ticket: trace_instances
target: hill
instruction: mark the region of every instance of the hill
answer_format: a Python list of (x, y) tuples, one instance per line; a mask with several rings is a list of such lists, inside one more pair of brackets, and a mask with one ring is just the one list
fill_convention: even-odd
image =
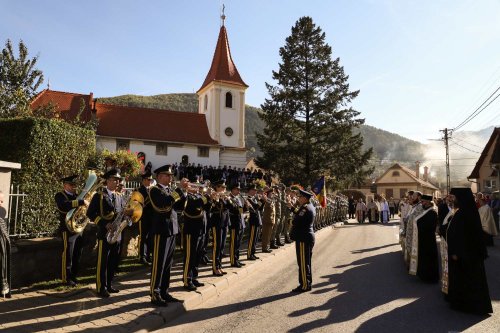
[[(395, 161), (413, 169), (416, 161), (421, 161), (423, 166), (428, 165), (435, 178), (434, 182), (441, 182), (445, 180), (444, 156), (444, 147), (442, 142), (434, 142), (427, 145), (369, 125), (362, 125), (359, 129), (355, 129), (355, 133), (360, 132), (364, 140), (364, 148), (373, 147), (372, 164), (375, 168), (374, 177), (380, 176)], [(198, 112), (198, 102), (197, 95), (192, 93), (181, 93), (179, 94), (164, 94), (152, 96), (126, 95), (111, 97), (98, 98), (98, 102), (120, 105), (165, 109), (188, 112)], [(258, 116), (262, 109), (246, 105), (245, 113), (246, 117), (245, 129), (248, 152), (248, 157), (253, 157), (260, 153), (257, 143), (256, 134), (263, 130), (264, 124)], [(450, 155), (458, 159), (467, 158), (467, 165), (461, 162), (452, 161), (451, 179), (465, 180), (472, 169), (478, 155), (463, 149), (452, 143), (450, 147)], [(458, 142), (473, 144), (466, 146), (480, 152), (486, 143), (494, 127), (490, 127), (479, 131), (460, 132), (453, 134)]]

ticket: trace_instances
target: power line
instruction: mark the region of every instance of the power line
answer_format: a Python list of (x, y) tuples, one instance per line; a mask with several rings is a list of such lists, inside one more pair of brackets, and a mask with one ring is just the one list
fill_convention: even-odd
[(485, 147), (483, 146), (479, 146), (465, 141), (461, 139), (459, 139), (455, 137), (453, 137), (453, 140), (457, 140), (462, 143), (466, 144), (482, 149)]
[(498, 87), (481, 105), (470, 115), (463, 121), (457, 126), (453, 129), (454, 132), (465, 125), (473, 119), (483, 111), (494, 101), (500, 96), (500, 94), (499, 94), (485, 106), (483, 108), (483, 105), (487, 103), (492, 97), (492, 96), (500, 90), (500, 86), (498, 86)]
[(453, 144), (464, 149), (474, 153), (481, 154), (481, 152), (478, 152), (470, 149), (459, 144), (455, 141), (452, 140), (454, 139), (450, 139), (450, 141), (453, 141)]

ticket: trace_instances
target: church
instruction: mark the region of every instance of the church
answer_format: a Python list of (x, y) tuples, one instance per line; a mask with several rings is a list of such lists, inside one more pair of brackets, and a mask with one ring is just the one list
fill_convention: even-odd
[(247, 165), (245, 141), (245, 92), (248, 86), (242, 79), (232, 59), (227, 33), (223, 18), (211, 66), (205, 79), (198, 91), (198, 113), (169, 110), (122, 106), (100, 103), (94, 99), (93, 94), (82, 94), (45, 89), (38, 94), (31, 103), (32, 110), (51, 103), (55, 106), (58, 117), (68, 120), (76, 117), (83, 104), (84, 110), (80, 117), (85, 120), (97, 118), (96, 144), (98, 150), (106, 149), (110, 151), (125, 150), (144, 154), (146, 163), (151, 162), (153, 169), (164, 164), (183, 163), (192, 163), (204, 166), (230, 166), (234, 168), (243, 168)]

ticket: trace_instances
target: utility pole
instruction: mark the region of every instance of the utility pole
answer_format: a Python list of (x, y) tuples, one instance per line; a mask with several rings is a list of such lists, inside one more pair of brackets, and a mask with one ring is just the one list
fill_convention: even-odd
[(449, 194), (450, 190), (450, 177), (449, 158), (449, 146), (448, 141), (451, 136), (453, 130), (446, 128), (443, 130), (439, 130), (444, 133), (444, 138), (443, 138), (445, 146), (446, 154), (446, 174), (447, 190), (447, 194)]

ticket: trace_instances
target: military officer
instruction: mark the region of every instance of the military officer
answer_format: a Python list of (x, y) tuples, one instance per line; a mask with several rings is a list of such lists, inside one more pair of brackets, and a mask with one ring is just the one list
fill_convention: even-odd
[(229, 222), (228, 200), (226, 195), (224, 193), (226, 186), (224, 180), (218, 180), (220, 181), (213, 182), (212, 185), (215, 191), (212, 200), (209, 217), (211, 223), (213, 242), (212, 264), (213, 276), (221, 276), (227, 273), (222, 270), (222, 257), (224, 250)]
[[(299, 190), (298, 206), (293, 209), (294, 215), (292, 223), (291, 237), (296, 243), (296, 255), (299, 268), (299, 286), (292, 290), (294, 292), (301, 292), (310, 291), (312, 286), (312, 265), (311, 261), (312, 257), (312, 250), (314, 246), (315, 238), (313, 227), (315, 212), (310, 203), (310, 199), (313, 194), (303, 190)], [(288, 204), (289, 208), (293, 208), (291, 204)]]
[(206, 222), (205, 211), (210, 209), (211, 203), (205, 194), (198, 193), (199, 189), (188, 187), (188, 192), (186, 196), (183, 213), (184, 219), (184, 226), (183, 230), (184, 240), (184, 253), (183, 286), (185, 290), (194, 291), (199, 287), (204, 286), (204, 283), (198, 281), (198, 268), (200, 260), (203, 255), (202, 249), (206, 232)]
[(142, 181), (142, 185), (136, 190), (140, 192), (144, 199), (143, 213), (139, 222), (139, 262), (145, 265), (151, 265), (152, 242), (152, 238), (150, 234), (152, 220), (152, 215), (153, 209), (152, 209), (149, 197), (149, 191), (151, 183), (153, 180), (152, 174), (149, 170), (141, 175)]
[(154, 170), (158, 184), (150, 189), (149, 194), (151, 205), (153, 209), (151, 231), (154, 236), (153, 241), (153, 260), (150, 287), (151, 302), (155, 305), (160, 306), (166, 306), (168, 302), (178, 302), (179, 300), (175, 298), (168, 293), (168, 289), (170, 284), (170, 271), (172, 266), (175, 247), (175, 239), (179, 231), (176, 209), (182, 209), (185, 201), (185, 192), (188, 186), (189, 181), (184, 177), (180, 182), (180, 186), (173, 190), (170, 186), (173, 175), (172, 169), (170, 165), (165, 165)]
[(249, 213), (249, 221), (250, 233), (248, 242), (247, 257), (248, 260), (255, 260), (260, 259), (255, 255), (256, 251), (256, 246), (258, 229), (262, 226), (261, 209), (262, 211), (262, 202), (256, 197), (257, 189), (256, 185), (250, 185), (248, 189), (248, 200), (247, 198)]
[(76, 187), (75, 181), (78, 175), (72, 175), (61, 179), (63, 186), (63, 190), (55, 194), (55, 198), (56, 206), (58, 211), (59, 225), (59, 230), (63, 239), (62, 254), (61, 277), (63, 283), (71, 286), (75, 286), (77, 282), (76, 276), (78, 271), (79, 263), (82, 251), (83, 240), (82, 233), (75, 233), (69, 230), (68, 229), (66, 223), (66, 215), (71, 209), (88, 204), (88, 202), (81, 200), (77, 200)]
[[(114, 220), (117, 213), (124, 209), (121, 194), (116, 192), (117, 186), (121, 179), (118, 169), (111, 169), (102, 176), (106, 181), (106, 187), (94, 194), (87, 210), (87, 215), (97, 226), (98, 252), (96, 270), (96, 284), (98, 296), (105, 298), (110, 296), (110, 293), (117, 293), (120, 291), (112, 286), (112, 282), (119, 259), (119, 250), (120, 248), (119, 241), (109, 245), (107, 238), (107, 233), (112, 229)], [(124, 215), (131, 215), (133, 211), (127, 211)]]
[(245, 225), (244, 216), (245, 206), (241, 197), (240, 192), (241, 188), (239, 183), (237, 183), (232, 185), (231, 192), (229, 196), (228, 204), (229, 208), (230, 224), (229, 228), (230, 230), (230, 262), (232, 267), (241, 267), (245, 265), (245, 264), (239, 261), (240, 247), (241, 239), (244, 231)]

